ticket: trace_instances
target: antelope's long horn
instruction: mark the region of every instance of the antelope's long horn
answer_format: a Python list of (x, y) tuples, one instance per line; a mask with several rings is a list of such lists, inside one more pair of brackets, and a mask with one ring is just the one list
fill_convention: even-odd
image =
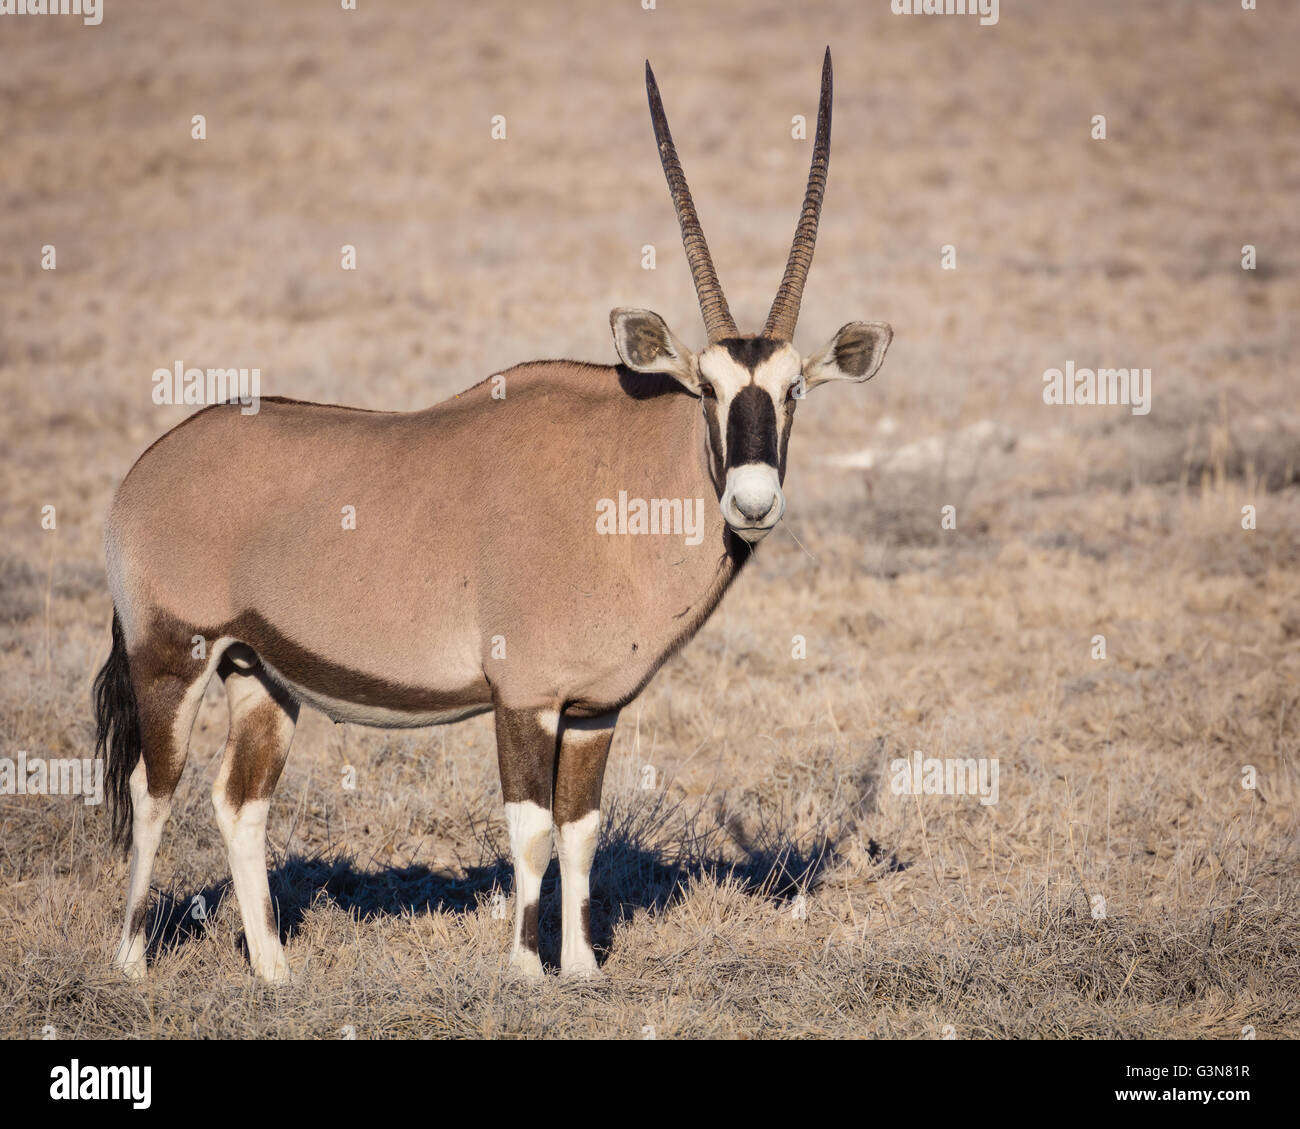
[(725, 338), (739, 335), (718, 279), (687, 183), (675, 149), (656, 82), (648, 59), (646, 65), (646, 83), (651, 115), (660, 157), (675, 208), (689, 265), (710, 345)]
[(763, 333), (764, 337), (787, 341), (792, 340), (800, 308), (804, 287), (813, 257), (820, 214), (823, 202), (829, 161), (832, 99), (832, 67), (830, 50), (827, 46), (822, 71), (819, 110), (811, 167), (804, 200), (784, 276), (771, 308)]

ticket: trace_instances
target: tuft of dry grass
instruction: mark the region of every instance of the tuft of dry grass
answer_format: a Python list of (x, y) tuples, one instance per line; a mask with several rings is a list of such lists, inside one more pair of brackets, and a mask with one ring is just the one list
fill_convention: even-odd
[[(1163, 4), (1022, 5), (990, 33), (844, 1), (818, 15), (777, 3), (661, 10), (634, 36), (609, 9), (582, 8), (583, 42), (615, 45), (594, 55), (569, 40), (571, 21), (527, 7), (450, 7), (435, 37), (421, 9), (357, 12), (355, 36), (325, 23), (314, 5), (112, 8), (93, 42), (51, 22), (6, 24), (0, 230), (3, 492), (0, 520), (0, 757), (89, 755), (89, 681), (108, 650), (99, 525), (113, 486), (147, 443), (186, 414), (150, 403), (150, 372), (179, 358), (262, 365), (265, 392), (389, 409), (422, 406), (530, 355), (611, 359), (604, 310), (617, 303), (655, 306), (689, 338), (696, 316), (644, 114), (640, 59), (653, 56), (734, 310), (748, 324), (767, 307), (806, 168), (806, 150), (786, 140), (790, 114), (807, 111), (824, 42), (836, 51), (835, 167), (798, 344), (808, 351), (853, 316), (890, 320), (897, 335), (884, 369), (867, 387), (818, 389), (800, 408), (792, 442), (788, 515), (710, 622), (623, 715), (611, 758), (592, 896), (603, 979), (522, 983), (506, 974), (511, 889), (490, 719), (415, 734), (367, 731), (304, 713), (270, 817), (271, 883), (294, 980), (272, 988), (251, 979), (208, 793), (227, 726), (224, 697), (208, 690), (158, 861), (148, 981), (129, 985), (109, 971), (127, 870), (108, 850), (105, 812), (74, 799), (0, 796), (0, 1036), (233, 1037), (830, 1037), (1234, 1038), (1248, 1024), (1263, 1038), (1299, 1036), (1300, 487), (1294, 390), (1300, 274), (1292, 260), (1300, 114), (1289, 86), (1298, 14)], [(1043, 406), (1040, 373), (1067, 360), (1153, 367), (1153, 412)], [(1000, 800), (894, 794), (891, 763), (911, 754), (998, 759)], [(555, 865), (544, 885), (543, 957), (558, 955)], [(1140, 68), (1110, 66), (1119, 42), (1150, 45)], [(366, 270), (337, 271), (340, 243), (358, 244)], [(512, 140), (491, 149), (485, 123), (500, 108)], [(188, 116), (209, 114), (207, 148), (188, 140)], [(1237, 269), (1247, 236), (1260, 247), (1261, 271)], [(1092, 143), (1086, 123), (1103, 107), (1112, 139)], [(954, 239), (960, 269), (938, 270), (938, 246)], [(44, 240), (59, 246), (57, 272), (37, 268)], [(639, 268), (643, 243), (659, 245), (658, 271)], [(57, 506), (57, 531), (39, 527), (44, 504)]]

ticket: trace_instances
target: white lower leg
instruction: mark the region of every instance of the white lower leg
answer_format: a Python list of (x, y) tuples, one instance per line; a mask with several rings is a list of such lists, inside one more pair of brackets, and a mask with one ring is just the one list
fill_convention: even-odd
[(223, 781), (220, 777), (213, 798), (218, 823), (227, 847), (235, 893), (241, 916), (252, 969), (261, 978), (270, 981), (287, 979), (289, 971), (271, 905), (266, 863), (265, 834), (270, 800), (250, 800), (236, 811), (226, 798)]
[[(159, 733), (142, 734), (142, 739), (150, 745), (142, 751), (128, 781), (132, 807), (132, 836), (125, 924), (113, 964), (133, 979), (145, 976), (146, 921), (154, 861), (171, 807), (171, 795), (153, 796), (149, 793), (146, 759), (171, 756), (173, 764), (163, 764), (163, 776), (176, 780), (184, 763), (191, 731), (208, 681), (221, 653), (221, 647), (214, 647), (201, 673), (191, 682), (175, 705), (172, 719), (169, 746), (159, 744), (163, 739)], [(165, 692), (158, 702), (159, 708), (169, 700)], [(168, 683), (163, 679), (158, 685), (165, 687)]]
[(170, 798), (149, 797), (143, 757), (132, 772), (129, 782), (133, 813), (129, 879), (123, 930), (113, 964), (131, 978), (143, 978), (146, 972), (145, 952), (146, 944), (145, 921), (147, 917), (153, 864), (170, 807)]
[(515, 906), (514, 938), (510, 965), (517, 970), (532, 976), (542, 976), (540, 956), (535, 947), (541, 885), (545, 871), (550, 862), (552, 846), (552, 818), (549, 810), (529, 801), (505, 803), (505, 811), (514, 868)]
[(560, 826), (557, 835), (557, 851), (560, 863), (562, 892), (562, 933), (561, 970), (567, 974), (589, 975), (598, 971), (596, 957), (590, 943), (589, 928), (589, 875), (598, 839), (600, 814), (598, 810), (594, 810), (577, 820)]

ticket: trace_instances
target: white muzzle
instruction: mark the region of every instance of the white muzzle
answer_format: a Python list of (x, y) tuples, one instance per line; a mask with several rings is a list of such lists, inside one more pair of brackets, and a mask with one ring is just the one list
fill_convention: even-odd
[(721, 511), (726, 522), (739, 536), (752, 543), (762, 539), (780, 520), (785, 510), (785, 501), (776, 468), (766, 463), (752, 463), (728, 469), (725, 490), (720, 502)]

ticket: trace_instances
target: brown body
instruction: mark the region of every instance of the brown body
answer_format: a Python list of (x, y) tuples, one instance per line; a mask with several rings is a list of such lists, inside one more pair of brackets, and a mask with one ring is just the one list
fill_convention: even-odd
[[(138, 761), (127, 748), (109, 763), (119, 833), (131, 846), (128, 911), (116, 961), (131, 975), (143, 975), (149, 876), (204, 687), (215, 672), (227, 687), (232, 725), (212, 801), (225, 839), (254, 970), (270, 980), (288, 975), (265, 875), (265, 819), (303, 703), (337, 720), (384, 727), (426, 727), (496, 710), (499, 765), (516, 869), (515, 968), (539, 974), (537, 923), (541, 877), (549, 863), (553, 817), (565, 881), (563, 965), (572, 972), (594, 973), (586, 893), (605, 763), (618, 711), (710, 613), (750, 551), (722, 520), (708, 447), (709, 419), (677, 380), (627, 369), (560, 361), (519, 365), (433, 409), (389, 414), (271, 398), (247, 416), (238, 404), (207, 407), (162, 437), (137, 462), (116, 493), (106, 525), (106, 557), (115, 610), (115, 650), (101, 682), (118, 663), (122, 699), (138, 712)], [(638, 536), (598, 531), (598, 503), (623, 491), (635, 498), (697, 500), (702, 524), (691, 545), (680, 532)]]
[[(674, 381), (604, 366), (546, 361), (517, 367), (436, 407), (414, 413), (384, 413), (269, 399), (254, 416), (235, 405), (207, 408), (168, 433), (141, 457), (116, 494), (107, 525), (111, 585), (130, 652), (172, 631), (187, 653), (194, 634), (246, 643), (295, 696), (341, 721), (417, 727), (491, 709), (497, 701), (592, 716), (616, 711), (637, 693), (671, 651), (708, 615), (735, 573), (739, 557), (715, 501), (699, 404)], [(623, 491), (636, 498), (706, 499), (704, 540), (688, 546), (680, 535), (614, 536), (597, 533), (598, 502)]]

